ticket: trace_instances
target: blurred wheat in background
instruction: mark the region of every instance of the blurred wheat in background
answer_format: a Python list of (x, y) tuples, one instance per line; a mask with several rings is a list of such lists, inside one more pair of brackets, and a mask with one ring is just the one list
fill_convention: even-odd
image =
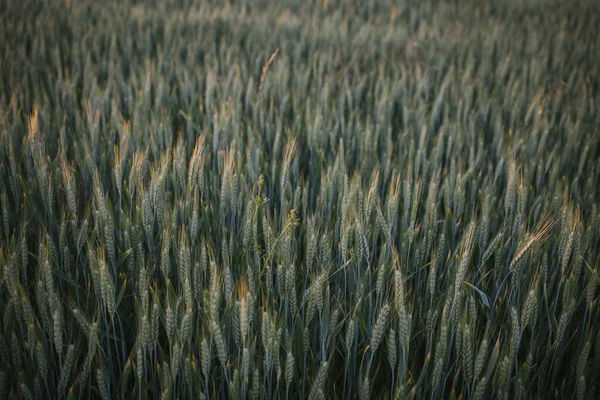
[(599, 111), (600, 14), (594, 1), (354, 1), (173, 1), (123, 2), (8, 0), (0, 8), (0, 399), (100, 398), (223, 399), (313, 398), (528, 399), (600, 398), (600, 115)]

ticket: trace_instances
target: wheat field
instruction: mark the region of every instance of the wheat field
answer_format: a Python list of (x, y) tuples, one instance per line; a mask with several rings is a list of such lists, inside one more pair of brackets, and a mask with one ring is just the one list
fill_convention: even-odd
[(600, 7), (593, 1), (529, 1), (347, 0), (139, 1), (5, 0), (0, 9), (0, 399), (553, 399), (591, 400), (600, 398), (600, 79)]

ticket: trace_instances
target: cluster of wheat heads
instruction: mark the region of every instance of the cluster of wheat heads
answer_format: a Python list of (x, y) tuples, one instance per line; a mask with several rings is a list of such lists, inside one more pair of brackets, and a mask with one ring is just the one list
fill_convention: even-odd
[(207, 398), (261, 399), (278, 398), (449, 398), (498, 399), (557, 398), (596, 399), (600, 394), (600, 273), (600, 148), (597, 65), (600, 60), (599, 15), (590, 1), (567, 7), (548, 0), (527, 3), (500, 1), (488, 6), (434, 2), (286, 1), (274, 4), (256, 0), (226, 5), (187, 1), (137, 3), (7, 1), (0, 17), (0, 398)]

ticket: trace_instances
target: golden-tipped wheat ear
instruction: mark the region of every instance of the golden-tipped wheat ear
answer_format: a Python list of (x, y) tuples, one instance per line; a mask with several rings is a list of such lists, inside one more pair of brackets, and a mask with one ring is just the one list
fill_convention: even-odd
[(278, 47), (272, 54), (267, 61), (263, 67), (261, 72), (259, 84), (257, 94), (261, 94), (262, 89), (266, 76), (266, 74), (278, 53), (280, 49)]

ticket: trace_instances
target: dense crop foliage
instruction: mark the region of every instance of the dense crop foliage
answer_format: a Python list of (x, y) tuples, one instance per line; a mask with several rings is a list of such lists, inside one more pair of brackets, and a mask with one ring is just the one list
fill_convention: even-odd
[(600, 60), (600, 14), (594, 2), (515, 1), (469, 2), (408, 1), (244, 1), (233, 4), (184, 1), (149, 2), (47, 1), (3, 1), (0, 16), (0, 398), (312, 398), (556, 398), (597, 399), (600, 395), (600, 131), (598, 64)]

